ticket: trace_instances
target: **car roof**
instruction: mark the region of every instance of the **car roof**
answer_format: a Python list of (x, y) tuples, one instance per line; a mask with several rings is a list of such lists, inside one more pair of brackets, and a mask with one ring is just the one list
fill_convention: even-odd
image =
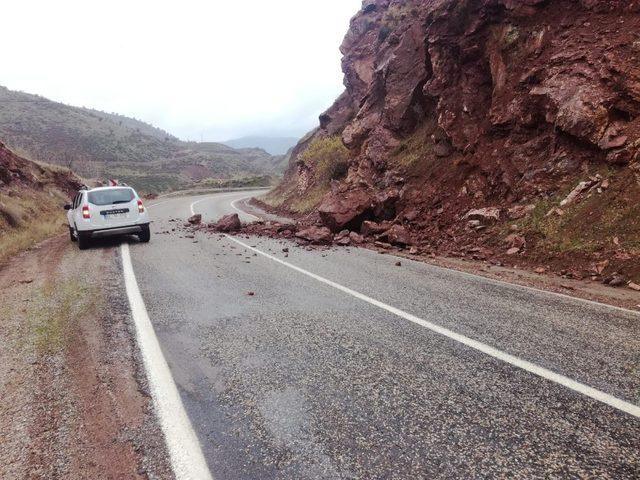
[(99, 191), (117, 189), (127, 188), (135, 191), (132, 187), (128, 186), (124, 186), (120, 185), (121, 186), (112, 186), (98, 187), (87, 189), (85, 190), (88, 192)]

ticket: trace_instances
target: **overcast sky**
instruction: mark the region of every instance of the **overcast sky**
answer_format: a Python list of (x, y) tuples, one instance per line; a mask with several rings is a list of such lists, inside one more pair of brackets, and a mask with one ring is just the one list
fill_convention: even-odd
[(134, 116), (162, 128), (184, 139), (224, 140), (247, 135), (300, 135), (317, 125), (317, 116), (328, 107), (343, 89), (339, 47), (351, 18), (359, 9), (362, 0), (113, 0), (106, 2), (63, 0), (21, 0), (5, 2), (2, 7), (0, 84), (12, 89), (38, 94), (56, 101)]

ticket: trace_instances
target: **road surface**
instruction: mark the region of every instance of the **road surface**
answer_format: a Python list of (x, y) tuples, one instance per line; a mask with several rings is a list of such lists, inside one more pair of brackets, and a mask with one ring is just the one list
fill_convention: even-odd
[[(637, 415), (640, 391), (640, 316), (635, 313), (489, 280), (404, 259), (398, 268), (396, 258), (363, 249), (311, 250), (267, 238), (228, 237), (198, 233), (194, 239), (177, 232), (153, 235), (150, 245), (130, 243), (131, 262), (149, 317), (209, 469), (215, 479), (327, 479), (506, 478), (638, 478), (640, 474), (640, 420)], [(155, 232), (172, 230), (171, 218), (186, 219), (194, 210), (208, 221), (238, 210), (237, 200), (251, 195), (251, 191), (204, 196), (162, 199), (150, 208)], [(602, 402), (589, 393), (604, 394)], [(254, 219), (241, 213), (245, 222)]]

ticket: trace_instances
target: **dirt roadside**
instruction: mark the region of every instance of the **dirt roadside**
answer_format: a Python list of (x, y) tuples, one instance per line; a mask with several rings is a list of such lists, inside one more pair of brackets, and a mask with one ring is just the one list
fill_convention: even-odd
[(166, 479), (173, 478), (161, 431), (155, 419), (144, 372), (135, 341), (135, 331), (131, 322), (121, 274), (117, 249), (111, 244), (81, 252), (69, 244), (67, 236), (60, 236), (41, 243), (35, 248), (12, 259), (0, 272), (0, 392), (0, 479)]

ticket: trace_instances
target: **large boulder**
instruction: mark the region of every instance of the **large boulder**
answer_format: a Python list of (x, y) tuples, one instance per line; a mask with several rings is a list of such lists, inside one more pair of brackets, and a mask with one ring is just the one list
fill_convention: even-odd
[(188, 223), (192, 225), (199, 225), (202, 221), (202, 215), (200, 214), (195, 214), (188, 218)]
[(323, 224), (333, 232), (339, 232), (367, 212), (372, 206), (372, 198), (370, 194), (361, 190), (355, 190), (340, 194), (330, 194), (324, 198), (318, 209), (319, 215)]
[(216, 231), (228, 233), (229, 232), (234, 232), (240, 230), (242, 226), (238, 214), (230, 214), (224, 216), (214, 224), (214, 228)]
[(413, 243), (411, 236), (404, 226), (400, 225), (393, 225), (392, 227), (380, 235), (378, 236), (378, 240), (384, 241), (394, 245), (407, 246)]
[(329, 229), (325, 227), (311, 226), (296, 233), (295, 236), (301, 239), (306, 240), (314, 244), (330, 244), (333, 240), (333, 235)]

